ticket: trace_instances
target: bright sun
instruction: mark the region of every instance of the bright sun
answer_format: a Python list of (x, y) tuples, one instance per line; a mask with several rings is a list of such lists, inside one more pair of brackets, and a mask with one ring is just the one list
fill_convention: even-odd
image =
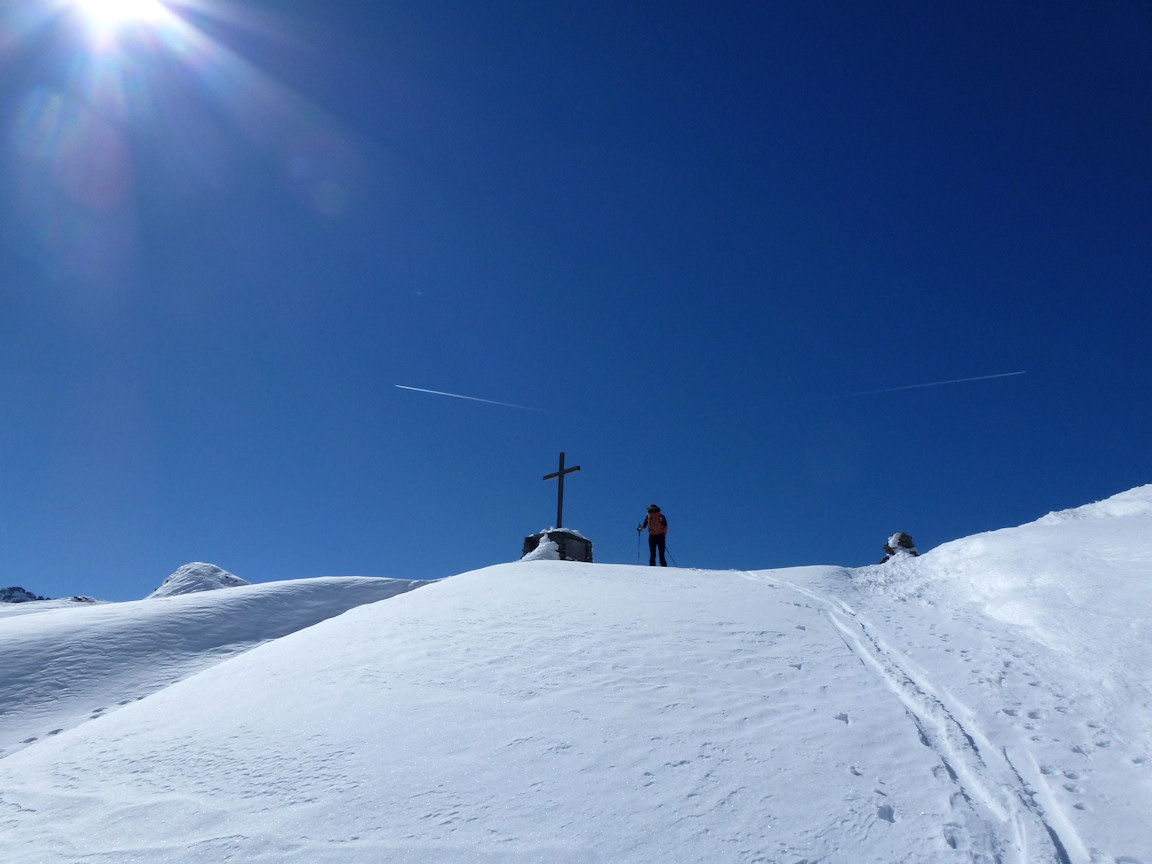
[(74, 0), (75, 7), (92, 23), (103, 26), (115, 26), (132, 22), (153, 20), (163, 8), (158, 0)]

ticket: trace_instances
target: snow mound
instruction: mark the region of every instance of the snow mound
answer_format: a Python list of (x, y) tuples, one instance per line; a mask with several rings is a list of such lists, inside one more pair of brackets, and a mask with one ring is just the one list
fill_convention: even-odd
[(557, 543), (551, 539), (545, 538), (536, 548), (524, 556), (521, 560), (522, 561), (560, 560), (559, 547)]
[(174, 596), (251, 584), (215, 565), (201, 562), (193, 562), (183, 566), (166, 578), (160, 587), (150, 594), (150, 598)]

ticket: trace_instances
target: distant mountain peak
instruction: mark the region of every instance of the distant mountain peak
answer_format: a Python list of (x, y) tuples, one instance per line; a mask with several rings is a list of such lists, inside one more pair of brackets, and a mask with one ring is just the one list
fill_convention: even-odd
[(19, 603), (37, 601), (42, 601), (48, 599), (42, 596), (35, 595), (21, 587), (13, 586), (14, 587), (0, 588), (0, 602), (11, 603)]
[(167, 577), (159, 588), (152, 592), (148, 597), (166, 597), (247, 585), (251, 584), (213, 564), (201, 562), (193, 562), (184, 565)]

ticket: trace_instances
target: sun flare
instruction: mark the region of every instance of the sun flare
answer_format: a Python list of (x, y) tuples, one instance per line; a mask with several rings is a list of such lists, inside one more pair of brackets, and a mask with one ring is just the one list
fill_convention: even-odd
[(106, 27), (113, 27), (130, 23), (154, 20), (163, 8), (159, 0), (74, 0), (74, 5), (83, 16), (95, 25)]

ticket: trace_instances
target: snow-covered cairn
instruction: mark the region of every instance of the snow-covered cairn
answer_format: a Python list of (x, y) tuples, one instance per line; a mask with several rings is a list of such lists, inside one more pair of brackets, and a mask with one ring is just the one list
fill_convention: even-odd
[(913, 540), (907, 533), (897, 532), (889, 537), (883, 548), (886, 554), (884, 558), (878, 563), (882, 564), (897, 557), (919, 556), (919, 554), (915, 548)]

